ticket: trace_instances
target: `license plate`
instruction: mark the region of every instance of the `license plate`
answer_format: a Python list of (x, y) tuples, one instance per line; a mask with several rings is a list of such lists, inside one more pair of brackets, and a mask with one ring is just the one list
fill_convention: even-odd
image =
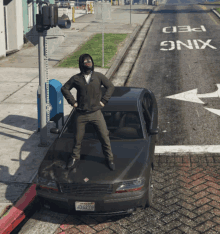
[(77, 212), (77, 210), (84, 211), (95, 211), (95, 202), (75, 202), (75, 208)]

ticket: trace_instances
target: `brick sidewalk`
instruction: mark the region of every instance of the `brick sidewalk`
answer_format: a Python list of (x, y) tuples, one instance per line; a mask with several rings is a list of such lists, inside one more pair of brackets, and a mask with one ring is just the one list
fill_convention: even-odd
[(155, 156), (155, 168), (153, 172), (153, 180), (154, 190), (153, 207), (143, 210), (137, 211), (130, 216), (115, 217), (113, 218), (92, 218), (86, 217), (68, 216), (64, 223), (58, 228), (55, 234), (91, 233), (108, 234), (113, 233), (126, 234), (130, 233), (135, 234), (139, 234), (156, 233), (161, 234), (166, 233), (172, 234), (187, 233), (191, 234), (204, 233), (215, 234), (220, 233), (220, 158), (217, 154), (212, 156), (197, 155), (189, 156), (174, 156)]

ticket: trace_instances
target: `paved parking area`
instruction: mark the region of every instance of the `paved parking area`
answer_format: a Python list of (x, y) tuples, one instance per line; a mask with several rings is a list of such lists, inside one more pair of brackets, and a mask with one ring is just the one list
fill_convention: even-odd
[(110, 218), (104, 218), (98, 217), (94, 218), (88, 217), (67, 216), (64, 222), (56, 231), (55, 234), (61, 233), (70, 234), (83, 233), (87, 234), (91, 233), (108, 234), (114, 233), (127, 234), (127, 233), (138, 234), (156, 233), (160, 234), (167, 233), (172, 234), (187, 233), (191, 234), (204, 233), (215, 234), (220, 233), (220, 156), (213, 154), (211, 156), (203, 155), (188, 155), (178, 156), (174, 155), (159, 155), (155, 156), (155, 167), (153, 173), (154, 196), (153, 201), (153, 206), (147, 209), (135, 212), (130, 216), (126, 216)]

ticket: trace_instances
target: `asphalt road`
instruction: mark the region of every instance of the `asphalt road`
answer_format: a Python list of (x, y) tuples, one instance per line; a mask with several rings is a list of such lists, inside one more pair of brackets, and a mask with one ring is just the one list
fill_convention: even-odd
[[(220, 141), (219, 110), (220, 105), (218, 92), (207, 96), (208, 93), (212, 93), (218, 91), (217, 84), (220, 84), (219, 50), (220, 46), (219, 37), (219, 19), (209, 10), (205, 10), (204, 6), (194, 5), (181, 6), (171, 5), (161, 5), (152, 13), (155, 14), (154, 20), (142, 48), (134, 68), (131, 74), (131, 78), (126, 86), (143, 87), (148, 88), (154, 92), (158, 101), (159, 117), (159, 125), (160, 131), (158, 145), (218, 145)], [(178, 94), (180, 95), (170, 98), (166, 97)]]

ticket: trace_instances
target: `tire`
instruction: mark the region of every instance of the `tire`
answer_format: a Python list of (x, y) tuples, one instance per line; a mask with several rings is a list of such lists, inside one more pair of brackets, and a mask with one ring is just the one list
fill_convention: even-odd
[(145, 208), (148, 207), (152, 206), (153, 191), (152, 178), (152, 166), (151, 166), (149, 179), (148, 184), (148, 189), (146, 197), (146, 201)]

